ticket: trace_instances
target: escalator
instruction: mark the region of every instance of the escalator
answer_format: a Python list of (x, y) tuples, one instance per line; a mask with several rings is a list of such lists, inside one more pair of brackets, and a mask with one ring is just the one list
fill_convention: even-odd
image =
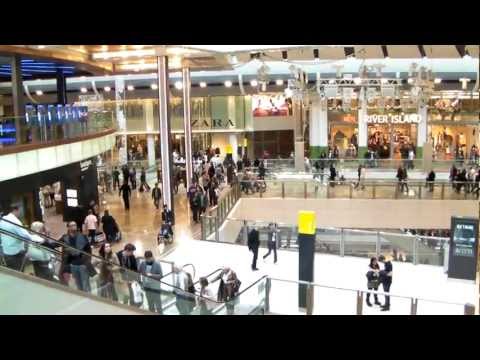
[[(3, 218), (0, 221), (0, 292), (9, 296), (3, 296), (0, 302), (0, 314), (30, 313), (35, 306), (42, 313), (62, 313), (60, 309), (70, 302), (77, 313), (88, 314), (101, 313), (100, 308), (104, 308), (104, 313), (119, 313), (183, 315), (261, 314), (264, 308), (266, 293), (265, 287), (266, 279), (262, 278), (244, 289), (233, 299), (226, 303), (199, 296), (199, 283), (195, 283), (195, 293), (184, 291), (179, 287), (172, 263), (157, 260), (161, 265), (164, 275), (159, 279), (137, 273), (97, 256), (78, 250), (47, 236), (11, 222)], [(81, 255), (86, 267), (82, 268), (88, 275), (88, 288), (83, 283), (74, 281), (79, 277), (77, 273), (68, 278), (62, 274), (64, 255), (73, 253)], [(6, 254), (13, 248), (22, 248), (21, 262), (16, 266), (12, 266), (12, 257)], [(26, 296), (22, 298), (22, 303), (16, 304), (14, 300), (24, 291)], [(206, 276), (210, 280), (222, 270), (218, 269)], [(189, 264), (193, 269), (192, 282), (195, 277), (195, 268)], [(46, 306), (38, 307), (38, 299)], [(57, 307), (53, 299), (62, 302)], [(205, 304), (210, 311), (204, 313)], [(158, 306), (154, 307), (150, 306), (154, 301)], [(66, 310), (64, 313), (73, 313)]]

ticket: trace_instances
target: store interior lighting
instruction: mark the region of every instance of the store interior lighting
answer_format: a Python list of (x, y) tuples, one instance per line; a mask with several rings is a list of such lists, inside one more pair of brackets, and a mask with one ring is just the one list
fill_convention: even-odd
[(158, 85), (156, 83), (152, 83), (150, 87), (151, 87), (152, 90), (157, 90), (158, 89)]
[(228, 80), (224, 82), (225, 87), (229, 88), (232, 87), (233, 83), (232, 85), (232, 81)]
[(111, 90), (112, 89), (108, 86), (104, 87), (104, 89), (105, 92), (110, 92)]
[(250, 81), (250, 85), (253, 87), (257, 87), (258, 85), (258, 81), (254, 79)]
[(440, 84), (442, 81), (442, 79), (440, 78), (435, 78), (434, 81), (435, 84)]
[(207, 83), (202, 81), (202, 82), (199, 83), (199, 86), (202, 88), (206, 88), (207, 87)]
[(133, 85), (128, 85), (127, 88), (128, 91), (132, 91), (136, 89), (135, 88)]
[(89, 90), (85, 87), (81, 87), (80, 91), (82, 92), (80, 93), (87, 93), (88, 91)]
[(181, 90), (183, 87), (183, 85), (181, 81), (177, 81), (174, 83), (174, 87), (178, 90)]
[(36, 92), (36, 95), (40, 96), (43, 95), (43, 91), (41, 90), (36, 90), (35, 94)]
[(277, 79), (276, 81), (276, 85), (278, 86), (282, 86), (284, 84), (284, 80), (282, 79)]

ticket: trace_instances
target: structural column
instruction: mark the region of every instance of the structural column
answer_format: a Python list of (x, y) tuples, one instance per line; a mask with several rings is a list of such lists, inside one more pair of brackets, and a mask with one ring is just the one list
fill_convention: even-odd
[(67, 93), (66, 80), (65, 76), (62, 71), (63, 70), (57, 70), (56, 82), (57, 94), (57, 103), (60, 104), (64, 105), (68, 103), (67, 98)]
[(16, 140), (18, 144), (23, 143), (24, 139), (23, 138), (22, 129), (21, 122), (22, 124), (22, 119), (25, 115), (24, 93), (23, 86), (22, 78), (21, 59), (19, 55), (14, 55), (11, 59), (11, 73), (12, 95), (13, 107), (15, 119), (16, 135)]
[(187, 184), (187, 190), (190, 186), (193, 178), (192, 151), (192, 140), (191, 117), (191, 88), (190, 69), (187, 67), (183, 67), (182, 71), (183, 85), (183, 95), (184, 117), (184, 127), (185, 149), (186, 172)]
[(328, 153), (328, 109), (326, 104), (322, 104), (322, 100), (320, 98), (316, 98), (312, 103), (310, 115), (309, 132), (310, 154), (310, 159), (319, 159), (322, 152)]
[(231, 146), (232, 152), (232, 160), (236, 163), (238, 159), (238, 143), (237, 134), (229, 134), (229, 145)]
[[(360, 106), (358, 112), (358, 158), (364, 158), (365, 154), (368, 150), (368, 133), (367, 114), (368, 116), (367, 107), (367, 102), (365, 98), (359, 98)], [(360, 92), (363, 94), (364, 91)]]
[(427, 142), (427, 121), (428, 113), (427, 106), (419, 104), (418, 109), (418, 113), (420, 120), (417, 127), (417, 136), (416, 153), (416, 157), (419, 159), (423, 158), (423, 149)]
[[(124, 133), (126, 132), (126, 120), (124, 106), (125, 83), (123, 78), (115, 78), (115, 89), (116, 111), (116, 116), (119, 132)], [(119, 164), (123, 165), (127, 164), (127, 142), (126, 135), (120, 135), (120, 142), (118, 148)]]
[(171, 132), (170, 116), (169, 97), (169, 84), (168, 61), (168, 57), (160, 53), (157, 57), (158, 94), (160, 140), (161, 154), (162, 178), (163, 202), (174, 215), (174, 205), (172, 187), (173, 180), (172, 175), (172, 155)]

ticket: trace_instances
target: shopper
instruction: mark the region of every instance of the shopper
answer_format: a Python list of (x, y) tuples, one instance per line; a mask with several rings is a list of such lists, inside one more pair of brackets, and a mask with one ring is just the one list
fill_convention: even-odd
[(132, 188), (132, 190), (136, 190), (136, 171), (135, 167), (132, 167), (129, 172), (129, 177)]
[(122, 196), (124, 202), (125, 210), (129, 210), (130, 209), (130, 205), (131, 189), (129, 185), (127, 179), (119, 189), (119, 196)]
[(253, 271), (257, 271), (258, 269), (256, 265), (257, 265), (258, 252), (260, 244), (258, 231), (254, 228), (253, 228), (248, 235), (248, 249), (253, 252), (253, 258), (251, 267)]
[[(369, 291), (373, 290), (378, 291), (379, 281), (380, 266), (379, 265), (376, 257), (372, 257), (369, 264), (368, 269), (366, 276), (367, 276), (367, 287)], [(368, 292), (366, 296), (366, 303), (370, 308), (372, 305), (370, 299), (370, 293)], [(375, 305), (382, 305), (378, 300), (378, 295), (375, 293), (374, 295)]]
[(406, 168), (402, 165), (401, 164), (397, 171), (397, 175), (396, 176), (398, 180), (398, 185), (400, 192), (404, 192), (405, 187), (406, 189), (407, 195), (409, 190), (408, 188), (407, 179), (408, 177)]
[(63, 254), (65, 267), (67, 266), (75, 281), (78, 290), (89, 292), (91, 291), (90, 282), (91, 256), (92, 251), (88, 240), (82, 233), (77, 230), (77, 225), (74, 221), (68, 222), (67, 233), (63, 238), (63, 243), (69, 247), (64, 247)]
[(174, 216), (171, 210), (169, 209), (168, 208), (166, 204), (164, 204), (163, 207), (162, 217), (162, 221), (169, 223), (171, 225), (173, 224)]
[(162, 221), (162, 224), (160, 230), (159, 236), (159, 240), (163, 240), (164, 243), (172, 243), (173, 241), (173, 231), (172, 227), (170, 223), (165, 221)]
[(213, 283), (220, 280), (220, 284), (218, 288), (217, 301), (222, 302), (226, 302), (227, 314), (232, 315), (234, 312), (234, 305), (233, 301), (234, 297), (238, 294), (241, 283), (236, 274), (230, 267), (226, 266), (222, 270), (211, 282)]
[(137, 273), (138, 269), (137, 261), (134, 253), (136, 249), (133, 244), (126, 244), (122, 251), (117, 252), (117, 257), (119, 261), (120, 266), (122, 267), (121, 272), (121, 278), (122, 280), (118, 289), (119, 295), (122, 299), (124, 303), (130, 303), (130, 305), (137, 305), (134, 301), (132, 286), (132, 282), (138, 281)]
[(149, 310), (158, 314), (162, 314), (161, 285), (160, 281), (163, 276), (161, 265), (158, 261), (156, 261), (151, 251), (145, 251), (145, 260), (141, 262), (138, 270), (143, 276), (142, 284), (145, 292), (148, 304)]
[[(378, 260), (383, 263), (384, 267), (379, 274), (380, 283), (382, 284), (384, 292), (389, 294), (392, 281), (393, 267), (390, 259), (386, 259), (384, 255), (380, 255)], [(382, 311), (390, 311), (390, 296), (386, 295), (385, 298), (385, 303), (382, 307)]]
[(117, 286), (121, 285), (121, 280), (119, 277), (120, 266), (118, 258), (113, 251), (110, 243), (104, 243), (100, 248), (99, 253), (100, 257), (106, 261), (99, 262), (100, 268), (98, 282), (99, 282), (100, 296), (110, 299), (114, 301), (118, 301), (118, 296), (116, 290)]
[(114, 218), (110, 214), (108, 210), (105, 210), (104, 213), (103, 217), (101, 218), (102, 228), (105, 235), (106, 242), (111, 243), (116, 242), (119, 237), (118, 236), (119, 232), (119, 228)]
[(175, 290), (174, 290), (176, 297), (176, 302), (175, 302), (177, 309), (181, 315), (189, 315), (193, 311), (195, 304), (195, 295), (194, 297), (195, 290), (192, 279), (190, 274), (183, 270), (183, 269), (178, 263), (173, 266)]
[(141, 168), (140, 183), (140, 192), (147, 192), (150, 190), (149, 187), (148, 183), (146, 181), (146, 173), (144, 167)]
[(115, 192), (118, 186), (119, 187), (120, 187), (120, 183), (119, 178), (120, 172), (119, 172), (117, 167), (114, 167), (114, 169), (112, 173), (113, 181), (113, 188)]
[(329, 178), (330, 186), (334, 187), (335, 185), (335, 181), (337, 174), (336, 170), (334, 166), (333, 161), (330, 165), (330, 176)]
[(467, 172), (465, 168), (463, 168), (458, 174), (456, 180), (456, 189), (457, 193), (460, 193), (461, 192), (461, 188), (464, 187), (465, 188), (465, 192), (467, 192), (467, 188), (466, 184), (467, 180)]
[(475, 177), (475, 181), (474, 188), (473, 187), (472, 193), (474, 193), (476, 194), (476, 198), (479, 199), (480, 195), (480, 170), (479, 168)]
[(159, 207), (160, 200), (162, 196), (161, 190), (159, 186), (159, 185), (158, 181), (155, 185), (155, 186), (152, 191), (152, 198), (155, 206), (158, 211)]
[(409, 169), (414, 169), (414, 165), (415, 153), (412, 146), (409, 150), (408, 153), (408, 157)]
[(84, 222), (85, 228), (88, 234), (87, 235), (90, 242), (90, 244), (92, 247), (95, 243), (95, 238), (97, 230), (98, 222), (98, 218), (94, 215), (92, 210), (88, 210), (88, 214), (86, 217)]
[(455, 165), (456, 164), (452, 164), (450, 171), (449, 179), (451, 183), (453, 188), (457, 187), (456, 186), (455, 182), (456, 182), (458, 174), (458, 170)]
[[(474, 168), (475, 167), (470, 167), (470, 168), (467, 174), (467, 181), (466, 192), (472, 192), (473, 192), (475, 185), (475, 180), (476, 172)], [(468, 191), (467, 190), (468, 188)]]
[(274, 255), (274, 264), (278, 263), (277, 262), (277, 249), (279, 242), (280, 244), (279, 237), (279, 232), (276, 224), (271, 223), (270, 225), (269, 223), (268, 241), (267, 245), (268, 247), (268, 251), (263, 257), (263, 259), (266, 259), (271, 253), (273, 249)]
[(430, 192), (433, 192), (434, 190), (434, 184), (436, 176), (436, 175), (433, 169), (429, 172), (429, 173), (426, 180), (427, 184), (427, 186)]
[(212, 315), (212, 311), (215, 307), (217, 303), (213, 294), (212, 290), (208, 287), (209, 283), (207, 277), (200, 277), (199, 281), (201, 288), (199, 294), (197, 298), (197, 305), (200, 309), (200, 315)]
[(32, 262), (35, 276), (46, 280), (53, 281), (53, 273), (49, 266), (53, 255), (45, 246), (47, 245), (47, 241), (45, 237), (41, 236), (40, 234), (46, 235), (47, 233), (45, 226), (42, 222), (32, 222), (30, 229), (36, 233), (31, 235), (31, 241), (39, 245), (31, 245), (28, 247), (27, 256), (30, 260)]
[(7, 267), (17, 271), (23, 271), (24, 262), (26, 249), (25, 242), (30, 240), (30, 234), (23, 227), (23, 223), (19, 220), (20, 214), (20, 210), (18, 206), (11, 206), (9, 214), (3, 217), (0, 222), (0, 228), (17, 236), (24, 240), (16, 239), (18, 238), (4, 234), (0, 235), (1, 244), (3, 249), (3, 256)]

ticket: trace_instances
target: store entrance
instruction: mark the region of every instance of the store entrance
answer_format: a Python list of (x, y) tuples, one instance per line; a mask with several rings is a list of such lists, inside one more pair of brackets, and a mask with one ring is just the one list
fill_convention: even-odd
[(398, 159), (407, 158), (408, 150), (412, 147), (415, 151), (415, 145), (417, 141), (417, 124), (368, 124), (368, 149), (377, 153), (378, 158), (385, 159)]
[(44, 224), (49, 231), (53, 231), (52, 235), (56, 236), (64, 230), (64, 223), (63, 219), (64, 213), (64, 203), (62, 197), (63, 186), (62, 182), (59, 181), (54, 183), (43, 186), (38, 189), (38, 192), (40, 207)]

